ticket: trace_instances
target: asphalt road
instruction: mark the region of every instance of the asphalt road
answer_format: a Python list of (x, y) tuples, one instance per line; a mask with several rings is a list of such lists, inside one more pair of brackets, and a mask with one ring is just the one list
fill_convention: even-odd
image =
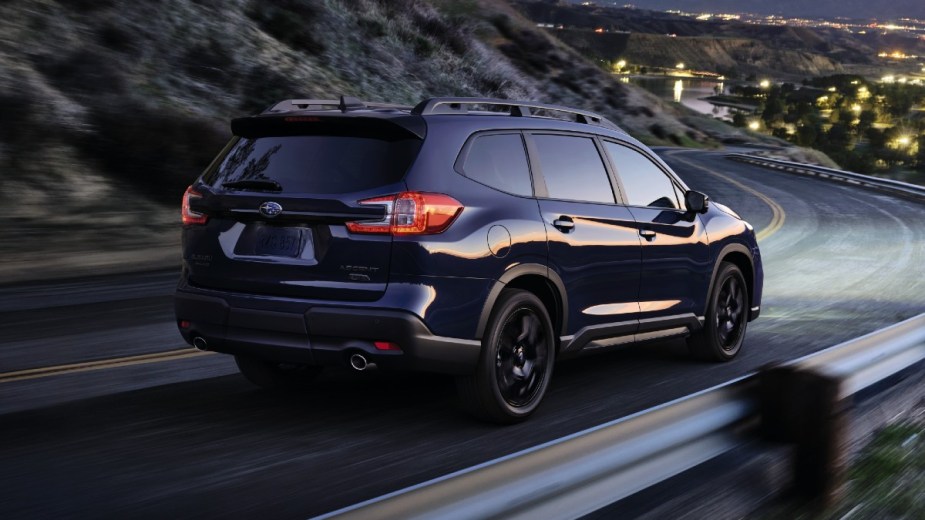
[[(0, 288), (0, 514), (5, 518), (87, 517), (243, 517), (303, 518), (335, 509), (557, 438), (724, 382), (774, 361), (792, 359), (925, 311), (925, 205), (829, 182), (727, 161), (720, 153), (669, 150), (662, 153), (690, 186), (735, 209), (758, 228), (767, 273), (762, 318), (750, 324), (744, 352), (734, 362), (722, 365), (690, 361), (680, 341), (626, 349), (558, 364), (545, 402), (530, 422), (506, 428), (476, 423), (457, 410), (452, 381), (429, 375), (331, 371), (308, 393), (279, 396), (253, 387), (236, 374), (227, 356), (188, 354), (174, 328), (169, 298), (176, 275), (169, 272)], [(167, 360), (150, 361), (136, 356), (169, 351)], [(65, 373), (51, 374), (41, 368), (62, 365)], [(94, 362), (120, 357), (118, 364)]]

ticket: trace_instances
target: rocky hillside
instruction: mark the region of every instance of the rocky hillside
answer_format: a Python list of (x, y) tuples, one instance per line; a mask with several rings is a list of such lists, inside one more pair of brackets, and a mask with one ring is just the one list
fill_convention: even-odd
[[(621, 84), (499, 0), (227, 0), (160, 0), (152, 2), (118, 2), (114, 0), (12, 0), (0, 3), (0, 203), (7, 210), (0, 219), (0, 246), (6, 251), (22, 251), (27, 259), (56, 257), (69, 251), (127, 249), (176, 240), (176, 209), (184, 187), (197, 176), (229, 136), (228, 118), (260, 110), (275, 100), (290, 97), (333, 97), (346, 94), (368, 99), (415, 103), (429, 96), (463, 95), (526, 98), (599, 110), (646, 142), (709, 145), (714, 139), (696, 128), (698, 120), (632, 86)], [(15, 253), (0, 261), (18, 262)]]

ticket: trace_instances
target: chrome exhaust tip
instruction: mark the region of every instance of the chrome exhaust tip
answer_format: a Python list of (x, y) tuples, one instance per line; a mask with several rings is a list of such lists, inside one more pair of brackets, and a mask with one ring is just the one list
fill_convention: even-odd
[(192, 342), (194, 347), (198, 350), (203, 351), (208, 351), (208, 343), (206, 339), (200, 336), (194, 337)]
[(356, 353), (350, 356), (350, 364), (352, 368), (358, 371), (362, 371), (367, 369), (370, 364), (367, 360), (364, 355)]

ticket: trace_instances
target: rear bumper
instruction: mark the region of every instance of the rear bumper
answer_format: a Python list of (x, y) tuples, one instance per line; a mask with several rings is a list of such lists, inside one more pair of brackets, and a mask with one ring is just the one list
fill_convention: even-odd
[[(481, 347), (479, 341), (444, 337), (433, 334), (419, 317), (407, 311), (316, 305), (304, 310), (285, 311), (256, 309), (237, 306), (234, 298), (201, 294), (180, 289), (175, 296), (176, 320), (189, 322), (188, 327), (181, 327), (180, 332), (190, 345), (195, 337), (202, 337), (208, 344), (208, 350), (235, 355), (248, 355), (276, 361), (326, 366), (347, 366), (350, 355), (362, 352), (368, 360), (383, 368), (388, 368), (456, 374), (469, 374), (475, 370)], [(374, 345), (376, 341), (396, 343), (402, 350), (380, 350)]]

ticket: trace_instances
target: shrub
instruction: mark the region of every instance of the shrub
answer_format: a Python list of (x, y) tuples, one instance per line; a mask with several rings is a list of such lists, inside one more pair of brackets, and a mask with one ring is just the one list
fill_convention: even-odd
[(125, 93), (127, 85), (123, 71), (118, 68), (116, 64), (98, 49), (87, 47), (75, 51), (59, 59), (47, 56), (38, 56), (34, 58), (37, 68), (45, 75), (49, 82), (65, 92), (81, 94), (97, 95), (101, 93), (118, 94)]
[(33, 97), (21, 92), (0, 93), (0, 121), (4, 121), (0, 126), (0, 141), (12, 144), (20, 142), (24, 136), (24, 129), (30, 128), (30, 117), (35, 107), (35, 101)]
[(266, 32), (275, 38), (297, 50), (301, 50), (314, 55), (319, 55), (324, 52), (325, 48), (324, 44), (314, 38), (309, 27), (320, 13), (320, 8), (308, 1), (290, 0), (259, 0), (251, 3), (247, 10), (247, 15), (255, 21)]
[(102, 46), (115, 51), (126, 53), (132, 53), (137, 51), (137, 45), (134, 34), (127, 30), (121, 25), (113, 21), (108, 21), (98, 28), (96, 34), (97, 40)]
[(650, 132), (656, 137), (663, 140), (668, 138), (668, 134), (662, 126), (658, 124), (654, 124), (649, 127)]
[(234, 59), (231, 53), (220, 43), (214, 39), (210, 39), (207, 44), (202, 44), (189, 48), (184, 55), (184, 67), (191, 76), (210, 82), (219, 83), (227, 78), (229, 70), (234, 66)]
[(243, 97), (241, 104), (242, 109), (251, 112), (257, 112), (265, 109), (273, 103), (284, 99), (298, 97), (296, 84), (288, 77), (262, 65), (258, 65), (253, 67), (247, 75), (244, 82)]
[(95, 132), (77, 138), (77, 145), (86, 156), (97, 161), (110, 176), (139, 188), (154, 199), (167, 203), (174, 203), (186, 187), (209, 162), (229, 135), (208, 122), (165, 108), (155, 110), (125, 103), (113, 105), (101, 104), (92, 110), (90, 117)]

